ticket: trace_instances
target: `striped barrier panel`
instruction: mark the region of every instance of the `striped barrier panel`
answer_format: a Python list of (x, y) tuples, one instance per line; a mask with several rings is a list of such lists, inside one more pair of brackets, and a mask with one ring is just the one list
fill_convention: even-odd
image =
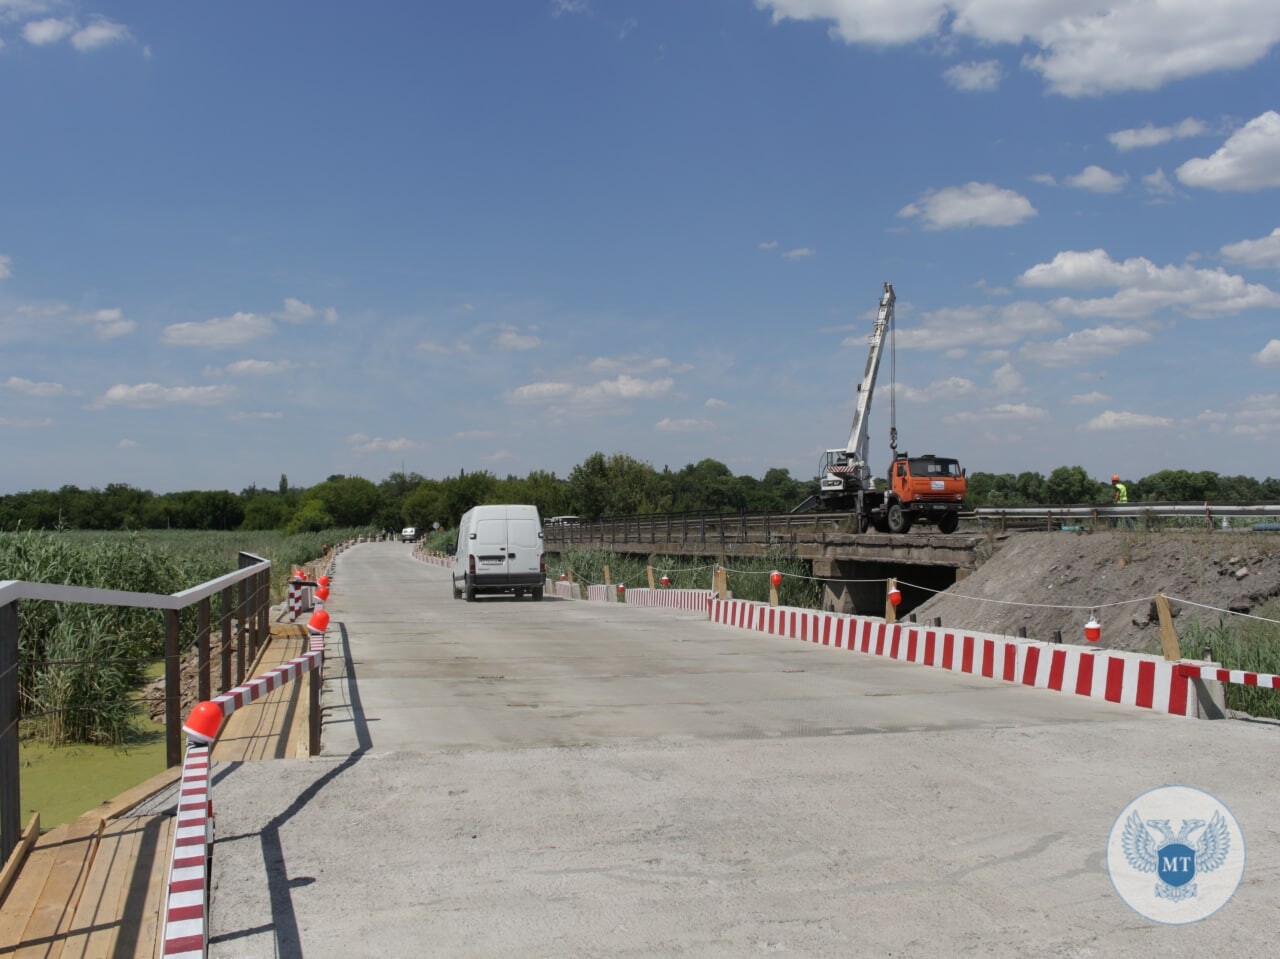
[(298, 616), (302, 611), (302, 589), (299, 581), (291, 580), (288, 586), (288, 592), (287, 599), (290, 622), (296, 622)]
[(744, 601), (712, 599), (709, 614), (713, 622), (819, 644), (1041, 688), (1045, 688), (1178, 715), (1187, 715), (1190, 707), (1188, 680), (1178, 664), (1139, 654), (1047, 644), (1015, 637), (887, 622), (878, 618), (790, 608)]
[(687, 610), (705, 613), (713, 593), (710, 589), (636, 588), (625, 590), (625, 601), (627, 605)]
[(547, 588), (550, 594), (559, 598), (566, 599), (579, 599), (581, 594), (577, 583), (567, 581), (567, 580), (549, 581)]
[[(213, 822), (210, 762), (213, 743), (201, 743), (189, 738), (180, 782), (178, 810), (166, 897), (161, 955), (166, 959), (202, 959), (208, 954), (208, 871), (209, 851), (213, 841)], [(325, 633), (308, 625), (309, 647), (307, 652), (211, 700), (222, 710), (224, 722), (235, 710), (256, 700), (286, 683), (323, 666)]]
[(1258, 673), (1246, 671), (1225, 669), (1217, 666), (1180, 664), (1178, 668), (1182, 675), (1189, 678), (1207, 680), (1263, 688), (1280, 689), (1280, 676), (1273, 674)]
[(589, 584), (587, 588), (587, 599), (590, 601), (608, 601), (609, 597), (609, 592), (612, 590), (616, 592), (616, 587), (599, 584)]
[(167, 959), (200, 959), (207, 954), (208, 941), (207, 906), (208, 901), (207, 874), (207, 849), (212, 840), (212, 820), (209, 795), (209, 745), (191, 743), (188, 747), (184, 762), (177, 812), (174, 842), (165, 907), (163, 956)]

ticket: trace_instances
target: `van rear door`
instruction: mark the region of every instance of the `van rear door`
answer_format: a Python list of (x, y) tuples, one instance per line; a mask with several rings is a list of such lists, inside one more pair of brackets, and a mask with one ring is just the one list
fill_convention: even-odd
[[(515, 516), (509, 511), (507, 523), (509, 542), (508, 547), (509, 571), (514, 574), (538, 574), (541, 569), (542, 546), (540, 525), (535, 516)], [(522, 582), (529, 581), (526, 575)]]
[(476, 563), (476, 576), (498, 582), (504, 581), (509, 574), (507, 522), (503, 515), (481, 517), (476, 521), (475, 540), (470, 544)]

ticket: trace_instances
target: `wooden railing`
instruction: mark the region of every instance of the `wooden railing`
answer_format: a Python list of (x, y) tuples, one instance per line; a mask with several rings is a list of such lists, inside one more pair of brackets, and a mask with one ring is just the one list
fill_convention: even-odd
[(199, 668), (199, 700), (209, 700), (214, 694), (214, 679), (210, 649), (212, 596), (220, 597), (222, 643), (217, 686), (218, 694), (244, 682), (246, 669), (269, 637), (271, 561), (246, 553), (239, 554), (239, 570), (173, 595), (142, 593), (20, 581), (0, 581), (0, 866), (7, 860), (19, 841), (21, 816), (19, 746), (19, 601), (62, 602), (160, 610), (164, 631), (166, 763), (171, 767), (182, 763), (181, 660), (180, 612), (196, 606), (196, 633), (194, 638)]

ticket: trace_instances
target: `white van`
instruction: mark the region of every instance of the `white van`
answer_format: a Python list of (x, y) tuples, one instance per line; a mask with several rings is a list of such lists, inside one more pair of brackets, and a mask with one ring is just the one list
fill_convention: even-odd
[(535, 600), (543, 600), (546, 575), (544, 543), (541, 521), (536, 507), (531, 505), (486, 505), (474, 507), (461, 518), (452, 577), (453, 597), (474, 601), (479, 593), (512, 593), (518, 598), (529, 592)]

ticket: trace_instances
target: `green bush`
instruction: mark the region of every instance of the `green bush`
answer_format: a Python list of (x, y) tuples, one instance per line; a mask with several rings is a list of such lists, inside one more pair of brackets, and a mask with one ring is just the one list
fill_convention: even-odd
[[(1280, 620), (1280, 604), (1273, 602), (1264, 606), (1258, 614), (1258, 619), (1233, 618), (1210, 627), (1193, 623), (1183, 638), (1183, 645), (1198, 652), (1208, 647), (1213, 659), (1229, 669), (1268, 674), (1280, 674), (1280, 627), (1274, 620)], [(1254, 687), (1233, 683), (1224, 684), (1227, 708), (1254, 716), (1280, 719), (1280, 690)]]

